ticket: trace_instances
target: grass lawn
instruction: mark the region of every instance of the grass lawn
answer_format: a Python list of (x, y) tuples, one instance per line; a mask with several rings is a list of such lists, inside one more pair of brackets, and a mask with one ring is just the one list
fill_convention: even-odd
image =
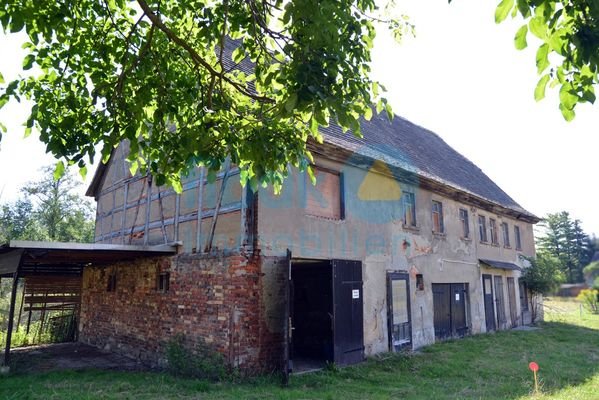
[[(599, 315), (580, 314), (578, 302), (548, 301), (545, 317), (546, 321), (537, 331), (510, 331), (487, 335), (480, 335), (430, 346), (413, 355), (388, 355), (371, 359), (360, 365), (337, 370), (292, 377), (289, 388), (282, 388), (275, 378), (261, 378), (242, 384), (221, 383), (217, 384), (194, 380), (174, 378), (166, 374), (99, 371), (55, 372), (42, 374), (12, 375), (0, 378), (0, 399), (344, 399), (463, 399), (599, 399)], [(532, 395), (532, 374), (528, 369), (529, 361), (535, 361), (540, 365), (541, 395)]]

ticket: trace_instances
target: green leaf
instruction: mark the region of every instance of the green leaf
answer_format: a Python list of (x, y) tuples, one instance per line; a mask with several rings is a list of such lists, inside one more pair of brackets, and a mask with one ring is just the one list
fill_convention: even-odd
[(84, 167), (79, 168), (79, 173), (83, 180), (85, 180), (87, 175), (87, 173), (88, 171), (86, 166), (82, 166)]
[(370, 121), (373, 115), (372, 109), (371, 107), (367, 107), (364, 111), (364, 118), (366, 121)]
[(495, 21), (496, 23), (500, 23), (505, 20), (508, 15), (514, 4), (514, 0), (502, 0), (497, 7), (495, 13)]
[(560, 110), (564, 119), (568, 122), (572, 121), (575, 117), (575, 113), (574, 110), (564, 107), (563, 104), (560, 104), (559, 107)]
[(539, 101), (543, 99), (545, 96), (545, 92), (548, 81), (549, 83), (550, 75), (546, 74), (539, 80), (537, 84), (535, 89), (534, 94), (535, 101)]
[(24, 138), (26, 138), (30, 136), (32, 132), (32, 128), (30, 127), (26, 127), (24, 134)]
[(516, 49), (521, 50), (527, 47), (527, 42), (526, 38), (528, 31), (528, 26), (525, 24), (518, 30), (514, 38), (515, 44)]
[(139, 166), (138, 162), (136, 161), (130, 161), (129, 164), (129, 170), (132, 176), (135, 176), (138, 170)]
[(306, 169), (306, 171), (309, 177), (312, 184), (312, 185), (316, 185), (316, 177), (313, 170), (311, 166), (308, 166)]
[(548, 42), (552, 50), (563, 56), (564, 54), (564, 45), (566, 44), (566, 40), (562, 37), (563, 33), (561, 30), (553, 33), (550, 37)]
[(550, 64), (548, 58), (549, 47), (546, 43), (542, 45), (541, 45), (538, 50), (536, 54), (536, 62), (537, 70), (538, 74), (541, 74)]
[(0, 84), (4, 84), (5, 82), (5, 80), (1, 72), (0, 73)]
[(529, 23), (530, 30), (534, 35), (540, 39), (544, 40), (546, 38), (547, 34), (547, 26), (543, 18), (538, 16), (533, 18), (532, 18)]
[(7, 131), (7, 130), (6, 126), (2, 123), (0, 121), (0, 132), (6, 133)]
[(530, 8), (527, 1), (525, 0), (517, 0), (517, 7), (519, 11), (523, 18), (528, 18), (530, 15)]
[(65, 166), (63, 162), (61, 161), (59, 161), (56, 165), (53, 175), (55, 181), (59, 180), (64, 174), (65, 172)]
[(394, 116), (394, 114), (391, 106), (388, 102), (385, 107), (385, 110), (387, 114), (387, 116), (390, 121), (393, 120)]
[(28, 70), (31, 69), (32, 66), (35, 59), (34, 55), (30, 54), (29, 54), (24, 58), (22, 66), (24, 70)]
[(285, 103), (285, 108), (288, 112), (292, 112), (295, 108), (296, 107), (298, 98), (297, 93), (291, 93), (291, 94), (288, 98)]
[(578, 95), (575, 94), (570, 84), (564, 84), (561, 88), (559, 93), (560, 103), (562, 105), (569, 110), (573, 110), (579, 99)]

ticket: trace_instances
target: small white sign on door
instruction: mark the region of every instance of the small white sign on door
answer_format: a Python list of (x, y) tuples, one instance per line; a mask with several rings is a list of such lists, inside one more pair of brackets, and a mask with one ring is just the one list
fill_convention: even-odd
[(459, 293), (455, 293), (455, 300), (458, 301), (460, 300), (460, 295)]
[(359, 289), (353, 289), (352, 292), (352, 299), (358, 299), (360, 298), (360, 294)]

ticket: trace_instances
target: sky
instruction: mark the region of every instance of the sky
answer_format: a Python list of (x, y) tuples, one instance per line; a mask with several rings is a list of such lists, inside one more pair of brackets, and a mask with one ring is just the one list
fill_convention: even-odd
[[(549, 92), (547, 98), (537, 104), (532, 96), (538, 79), (535, 64), (536, 47), (529, 38), (529, 48), (518, 52), (513, 45), (513, 36), (522, 22), (509, 20), (499, 25), (494, 24), (494, 11), (497, 1), (454, 0), (449, 5), (446, 0), (397, 0), (398, 8), (407, 15), (416, 27), (416, 36), (397, 44), (383, 32), (378, 35), (373, 54), (373, 76), (388, 88), (387, 97), (396, 113), (436, 133), (459, 152), (472, 161), (523, 207), (539, 216), (563, 210), (580, 219), (586, 232), (599, 235), (598, 189), (596, 184), (599, 146), (599, 105), (578, 106), (575, 120), (569, 123), (564, 121), (558, 108), (557, 91)], [(14, 200), (19, 196), (18, 188), (28, 181), (37, 179), (40, 166), (54, 162), (34, 134), (23, 140), (24, 123), (31, 105), (26, 103), (9, 103), (0, 112), (0, 120), (9, 129), (0, 142), (0, 203)], [(7, 81), (18, 76), (24, 52), (20, 49), (24, 37), (16, 35), (4, 36), (0, 36), (0, 71)], [(90, 182), (93, 168), (82, 188)]]

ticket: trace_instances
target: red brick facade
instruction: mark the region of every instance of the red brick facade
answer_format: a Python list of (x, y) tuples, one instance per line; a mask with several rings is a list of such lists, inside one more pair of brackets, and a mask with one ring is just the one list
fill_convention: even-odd
[[(172, 257), (141, 259), (133, 263), (119, 263), (105, 268), (93, 267), (84, 269), (80, 321), (80, 341), (135, 358), (146, 364), (154, 366), (166, 364), (165, 345), (174, 335), (183, 334), (191, 344), (202, 339), (223, 354), (230, 365), (246, 370), (273, 370), (281, 367), (282, 355), (282, 300), (284, 296), (284, 264), (281, 260), (241, 254), (225, 255), (206, 255), (184, 254)], [(165, 291), (158, 290), (158, 276), (165, 271), (170, 274), (169, 289)], [(116, 288), (108, 292), (108, 282), (111, 275), (116, 275)]]

